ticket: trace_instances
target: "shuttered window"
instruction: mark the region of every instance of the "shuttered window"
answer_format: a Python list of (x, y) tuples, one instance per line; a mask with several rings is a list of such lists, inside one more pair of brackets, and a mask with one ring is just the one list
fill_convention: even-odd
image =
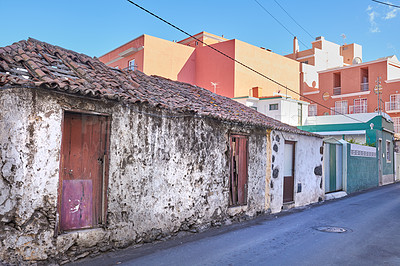
[(230, 198), (229, 202), (230, 206), (247, 205), (247, 190), (248, 168), (248, 140), (246, 136), (240, 135), (231, 135), (230, 140), (230, 155), (231, 159), (230, 176)]

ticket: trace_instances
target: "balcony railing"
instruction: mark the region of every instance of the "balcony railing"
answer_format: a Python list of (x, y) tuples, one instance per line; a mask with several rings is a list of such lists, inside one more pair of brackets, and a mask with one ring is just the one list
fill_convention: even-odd
[(348, 113), (347, 108), (348, 107), (332, 107), (331, 110), (331, 115), (335, 115), (346, 114)]
[(400, 111), (400, 102), (385, 102), (385, 110), (388, 111)]
[(369, 89), (369, 83), (361, 83), (360, 87), (360, 91), (368, 91)]
[(340, 95), (341, 93), (341, 87), (337, 87), (333, 88), (333, 95)]
[(367, 113), (367, 105), (358, 105), (354, 106), (349, 106), (349, 114), (366, 113)]

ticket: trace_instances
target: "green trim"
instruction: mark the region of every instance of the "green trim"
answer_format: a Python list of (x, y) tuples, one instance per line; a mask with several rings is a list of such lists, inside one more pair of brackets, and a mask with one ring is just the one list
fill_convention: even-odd
[(264, 100), (277, 99), (281, 99), (284, 97), (280, 96), (276, 96), (274, 97), (267, 97), (259, 98), (259, 100)]
[[(230, 99), (238, 99), (251, 98), (248, 96), (243, 96), (241, 97), (234, 97)], [(257, 99), (259, 98), (251, 97)]]
[(377, 116), (364, 123), (344, 123), (330, 124), (314, 125), (310, 125), (298, 126), (299, 129), (311, 132), (315, 132), (336, 131), (343, 131), (366, 130), (371, 130), (370, 124), (373, 122), (374, 126), (372, 130), (378, 130), (382, 131), (384, 128), (389, 130), (394, 131), (393, 123), (387, 122), (385, 118), (381, 116)]
[(329, 144), (329, 191), (335, 191), (336, 189), (336, 144)]

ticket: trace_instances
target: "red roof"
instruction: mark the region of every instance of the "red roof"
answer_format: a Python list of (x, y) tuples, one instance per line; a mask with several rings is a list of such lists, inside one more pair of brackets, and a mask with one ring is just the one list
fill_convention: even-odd
[(74, 94), (78, 94), (90, 97), (121, 101), (125, 103), (144, 103), (150, 106), (163, 108), (174, 112), (182, 113), (189, 112), (199, 116), (206, 116), (221, 120), (253, 125), (311, 136), (320, 136), (309, 132), (303, 131), (273, 119), (226, 97), (218, 95), (202, 88), (185, 83), (179, 82), (156, 76), (150, 76), (138, 71), (126, 71), (110, 68), (95, 58), (30, 38), (13, 44), (9, 46), (0, 48), (0, 87), (20, 87), (41, 88)]

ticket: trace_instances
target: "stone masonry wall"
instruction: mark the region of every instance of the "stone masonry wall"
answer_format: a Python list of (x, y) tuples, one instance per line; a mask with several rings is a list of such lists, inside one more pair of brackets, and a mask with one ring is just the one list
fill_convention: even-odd
[[(280, 212), (283, 208), (283, 195), (284, 163), (285, 156), (284, 151), (284, 146), (285, 140), (291, 141), (295, 141), (295, 154), (294, 177), (294, 203), (287, 207), (295, 207), (307, 205), (324, 199), (324, 190), (322, 172), (322, 156), (320, 148), (324, 145), (322, 139), (315, 137), (306, 136), (277, 131), (273, 131), (271, 135), (272, 153), (271, 178), (268, 180), (270, 184), (270, 208), (272, 213)], [(301, 184), (301, 192), (298, 192), (298, 185)]]
[[(173, 235), (199, 231), (209, 227), (254, 216), (265, 211), (265, 196), (267, 159), (265, 130), (237, 126), (210, 119), (188, 117), (166, 118), (169, 113), (140, 106), (127, 107), (121, 104), (85, 99), (38, 90), (24, 89), (0, 90), (0, 105), (3, 109), (0, 114), (0, 261), (17, 263), (41, 261), (51, 261), (64, 262), (118, 247), (164, 239)], [(63, 110), (80, 110), (111, 114), (111, 126), (107, 223), (104, 228), (75, 231), (60, 235), (56, 234), (60, 147)], [(247, 206), (232, 208), (228, 207), (229, 191), (229, 133), (244, 133), (249, 135), (248, 198)]]

